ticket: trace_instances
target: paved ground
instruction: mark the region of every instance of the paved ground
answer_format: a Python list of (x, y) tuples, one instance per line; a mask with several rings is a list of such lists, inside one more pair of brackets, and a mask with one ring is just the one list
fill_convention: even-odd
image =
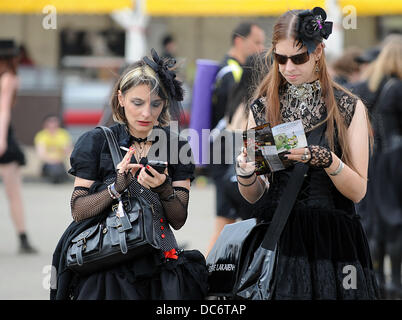
[[(17, 255), (18, 241), (9, 215), (8, 206), (5, 196), (4, 187), (0, 181), (0, 217), (1, 221), (0, 228), (0, 299), (49, 299), (49, 294), (47, 288), (50, 275), (49, 267), (54, 249), (60, 236), (71, 221), (69, 205), (70, 198), (73, 187), (71, 183), (59, 185), (52, 185), (40, 182), (34, 182), (25, 182), (23, 192), (24, 204), (26, 211), (27, 228), (33, 243), (41, 252), (37, 255)], [(214, 188), (209, 185), (205, 187), (194, 187), (191, 192), (189, 207), (189, 216), (187, 222), (181, 230), (175, 232), (178, 242), (188, 244), (188, 249), (196, 248), (205, 253), (213, 228), (214, 217), (213, 213), (214, 203)]]

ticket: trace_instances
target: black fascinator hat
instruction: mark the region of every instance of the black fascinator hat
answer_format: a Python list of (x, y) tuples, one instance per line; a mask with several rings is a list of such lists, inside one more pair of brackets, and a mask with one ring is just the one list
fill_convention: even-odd
[(0, 39), (0, 57), (2, 57), (7, 58), (16, 56), (19, 54), (19, 50), (14, 41), (15, 40), (5, 39)]
[(298, 14), (298, 20), (296, 26), (297, 41), (297, 45), (301, 44), (307, 47), (308, 53), (312, 53), (323, 39), (327, 39), (332, 32), (333, 23), (326, 21), (327, 15), (323, 8), (316, 7), (311, 10), (304, 10)]
[(168, 59), (164, 59), (160, 58), (156, 51), (152, 47), (151, 52), (152, 59), (144, 56), (143, 60), (148, 66), (154, 70), (158, 77), (161, 83), (166, 90), (168, 95), (169, 103), (169, 109), (170, 113), (175, 120), (179, 119), (182, 109), (181, 103), (179, 102), (183, 100), (184, 93), (182, 86), (182, 82), (176, 79), (176, 73), (172, 69), (176, 63), (176, 60), (172, 58)]

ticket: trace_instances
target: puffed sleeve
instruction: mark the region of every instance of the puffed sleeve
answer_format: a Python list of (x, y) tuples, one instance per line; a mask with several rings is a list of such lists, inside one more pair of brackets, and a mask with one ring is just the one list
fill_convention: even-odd
[(185, 140), (180, 139), (178, 144), (179, 148), (179, 152), (178, 163), (174, 164), (170, 163), (169, 166), (169, 174), (173, 182), (174, 181), (178, 181), (183, 180), (190, 179), (191, 183), (194, 179), (194, 174), (195, 168), (193, 156), (191, 149), (190, 144)]
[(85, 179), (90, 180), (99, 180), (99, 173), (100, 155), (105, 139), (100, 130), (101, 129), (94, 129), (90, 131), (83, 134), (78, 140), (75, 145), (72, 153), (70, 159), (71, 168), (68, 172), (72, 175)]

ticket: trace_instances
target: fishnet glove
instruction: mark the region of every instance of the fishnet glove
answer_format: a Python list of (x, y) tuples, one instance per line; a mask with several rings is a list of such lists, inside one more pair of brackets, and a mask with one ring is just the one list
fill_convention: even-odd
[[(83, 220), (97, 215), (101, 213), (112, 204), (113, 200), (110, 195), (107, 189), (96, 193), (90, 194), (89, 189), (84, 187), (75, 187), (71, 199), (71, 210), (73, 219), (78, 222)], [(133, 181), (134, 177), (131, 173), (120, 173), (118, 172), (116, 176), (115, 182), (115, 188), (118, 193), (122, 193), (129, 185)]]
[(75, 187), (71, 199), (71, 210), (73, 219), (78, 222), (83, 220), (97, 215), (103, 212), (107, 207), (111, 205), (113, 200), (110, 195), (107, 189), (90, 195), (89, 189), (84, 187)]
[(117, 171), (117, 173), (116, 178), (114, 183), (116, 191), (119, 193), (122, 193), (131, 183), (134, 179), (134, 177), (131, 173), (131, 172), (126, 173)]
[(315, 145), (310, 145), (312, 146), (308, 146), (308, 148), (310, 152), (310, 158), (308, 162), (307, 163), (311, 166), (321, 168), (327, 168), (331, 165), (333, 160), (331, 151), (326, 147)]
[(180, 229), (184, 224), (187, 218), (188, 212), (187, 213), (189, 198), (189, 192), (186, 188), (180, 187), (172, 187), (171, 183), (171, 179), (167, 176), (165, 182), (161, 185), (155, 188), (150, 188), (158, 194), (166, 215), (170, 225), (176, 230)]

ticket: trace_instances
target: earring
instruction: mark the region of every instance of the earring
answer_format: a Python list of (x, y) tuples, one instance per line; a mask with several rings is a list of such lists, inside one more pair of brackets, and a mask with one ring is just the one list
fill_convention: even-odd
[(318, 61), (317, 60), (315, 67), (315, 71), (317, 74), (320, 70), (318, 65)]

